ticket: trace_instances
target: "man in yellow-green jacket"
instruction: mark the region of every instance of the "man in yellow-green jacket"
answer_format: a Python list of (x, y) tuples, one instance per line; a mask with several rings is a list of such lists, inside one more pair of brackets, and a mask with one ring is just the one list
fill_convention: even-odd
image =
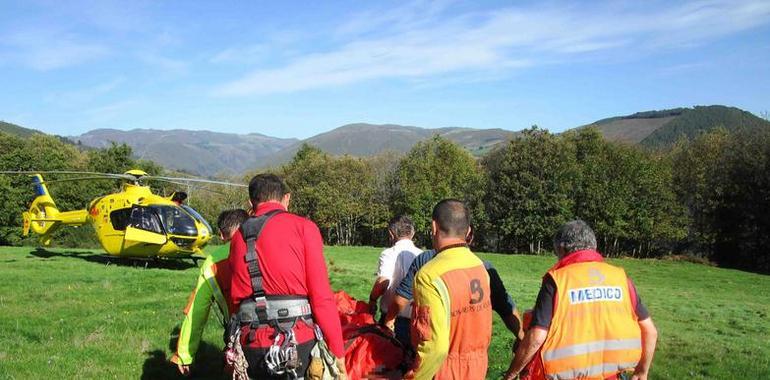
[[(190, 374), (190, 367), (194, 360), (212, 304), (216, 304), (221, 326), (225, 327), (234, 308), (231, 301), (229, 289), (231, 281), (231, 277), (228, 263), (229, 249), (228, 245), (223, 245), (214, 250), (205, 260), (200, 268), (200, 273), (195, 287), (184, 310), (184, 317), (180, 330), (176, 352), (170, 361), (176, 364), (181, 374), (186, 375)], [(219, 217), (217, 224), (219, 228), (220, 238), (224, 241), (229, 241), (242, 223), (249, 217), (245, 210), (236, 209), (222, 212)]]
[(488, 361), (487, 352), (490, 344), (492, 329), (492, 313), (490, 282), (484, 263), (469, 250), (465, 239), (470, 233), (470, 212), (462, 201), (451, 199), (440, 201), (433, 209), (432, 222), (432, 238), (436, 256), (417, 272), (414, 282), (414, 300), (411, 323), (411, 338), (417, 354), (414, 366), (405, 377), (420, 380), (481, 380), (485, 378)]

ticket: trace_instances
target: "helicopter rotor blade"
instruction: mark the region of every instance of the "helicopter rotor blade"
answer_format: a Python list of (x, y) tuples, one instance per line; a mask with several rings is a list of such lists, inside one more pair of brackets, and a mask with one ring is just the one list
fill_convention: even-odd
[(0, 171), (0, 174), (24, 174), (28, 175), (41, 174), (51, 174), (74, 175), (86, 175), (95, 176), (118, 179), (134, 180), (137, 179), (133, 176), (124, 174), (106, 173), (83, 171), (73, 171), (55, 170), (50, 171)]
[(222, 181), (211, 180), (196, 178), (173, 177), (155, 176), (145, 176), (140, 178), (143, 180), (158, 180), (173, 181), (189, 183), (197, 183), (214, 184), (227, 186), (244, 187), (249, 187), (246, 185), (233, 183)]
[(214, 190), (204, 187), (200, 186), (192, 185), (188, 183), (178, 182), (164, 179), (154, 178), (156, 181), (169, 183), (187, 187), (198, 190), (206, 191), (214, 193), (221, 195), (228, 195), (223, 192), (218, 191)]
[(83, 180), (114, 180), (123, 179), (121, 178), (109, 177), (93, 176), (91, 177), (82, 177), (70, 178), (51, 180), (45, 180), (41, 183), (46, 184), (47, 184), (63, 182), (78, 181)]
[(40, 174), (82, 175), (93, 176), (91, 177), (122, 179), (132, 181), (156, 180), (161, 181), (174, 181), (183, 183), (186, 185), (192, 183), (198, 183), (228, 186), (243, 187), (247, 187), (247, 185), (221, 181), (198, 178), (172, 177), (147, 175), (138, 177), (126, 174), (106, 173), (83, 171), (68, 171), (62, 170), (40, 171), (0, 171), (0, 174), (25, 174), (29, 175)]

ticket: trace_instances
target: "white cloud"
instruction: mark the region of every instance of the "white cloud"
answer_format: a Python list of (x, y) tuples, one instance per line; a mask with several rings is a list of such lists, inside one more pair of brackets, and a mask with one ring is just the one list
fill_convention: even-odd
[(267, 44), (256, 44), (234, 48), (228, 48), (219, 52), (212, 57), (209, 61), (213, 63), (242, 63), (244, 62), (251, 63), (263, 61), (267, 55), (271, 54), (271, 46)]
[(124, 116), (126, 113), (136, 109), (139, 103), (138, 101), (131, 99), (127, 100), (121, 100), (98, 107), (86, 110), (84, 113), (87, 117), (88, 122), (92, 124), (99, 124), (111, 122)]
[(141, 61), (147, 64), (161, 68), (163, 70), (176, 74), (182, 74), (187, 73), (189, 67), (189, 63), (183, 60), (168, 57), (148, 50), (139, 53), (137, 56)]
[(45, 100), (50, 103), (66, 107), (80, 107), (92, 102), (96, 101), (100, 98), (112, 92), (126, 82), (125, 78), (121, 77), (117, 77), (109, 81), (97, 84), (93, 86), (74, 90), (54, 92), (45, 97)]
[(695, 70), (699, 70), (713, 65), (709, 62), (688, 62), (690, 63), (685, 63), (673, 65), (659, 69), (658, 74), (663, 76), (670, 75), (675, 75), (679, 74), (683, 72), (691, 72)]
[(453, 1), (449, 0), (428, 1), (424, 0), (417, 0), (410, 2), (405, 2), (395, 7), (384, 9), (374, 9), (361, 12), (350, 16), (348, 20), (337, 27), (334, 34), (341, 36), (350, 36), (370, 34), (380, 31), (389, 31), (413, 29), (430, 24), (448, 8)]
[(75, 35), (64, 33), (58, 33), (52, 30), (41, 30), (23, 30), (3, 36), (0, 40), (0, 45), (6, 45), (8, 48), (4, 55), (8, 60), (17, 62), (37, 70), (44, 71), (52, 70), (75, 65), (101, 58), (109, 54), (110, 50), (106, 46), (96, 43), (83, 41)]
[(349, 40), (330, 50), (302, 55), (278, 67), (260, 67), (246, 75), (215, 88), (214, 94), (222, 96), (237, 96), (298, 91), (323, 87), (346, 85), (362, 81), (386, 78), (418, 78), (446, 74), (518, 69), (547, 62), (567, 62), (587, 54), (597, 55), (624, 52), (629, 48), (638, 53), (653, 53), (658, 50), (702, 43), (712, 39), (749, 29), (770, 22), (770, 2), (761, 0), (746, 0), (738, 1), (714, 0), (669, 4), (665, 3), (646, 4), (648, 9), (633, 9), (627, 3), (533, 8), (515, 7), (475, 13), (451, 14), (445, 3), (412, 3), (390, 10), (360, 14), (353, 20), (338, 27), (335, 35)]

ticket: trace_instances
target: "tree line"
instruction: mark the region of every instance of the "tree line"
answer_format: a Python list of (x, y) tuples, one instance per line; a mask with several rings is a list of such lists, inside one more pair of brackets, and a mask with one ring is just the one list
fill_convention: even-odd
[(420, 244), (429, 246), (430, 210), (438, 200), (450, 197), (464, 200), (472, 210), (476, 250), (505, 253), (550, 253), (552, 234), (560, 224), (575, 218), (583, 219), (596, 230), (600, 251), (609, 256), (660, 257), (674, 254), (706, 259), (723, 265), (764, 272), (770, 271), (770, 259), (764, 249), (770, 235), (770, 129), (747, 129), (730, 132), (719, 129), (697, 136), (693, 141), (683, 137), (669, 150), (662, 152), (606, 141), (597, 130), (587, 128), (556, 135), (533, 127), (514, 140), (478, 159), (456, 144), (439, 137), (418, 143), (406, 155), (384, 154), (370, 158), (334, 157), (311, 146), (303, 146), (291, 162), (276, 171), (284, 176), (293, 193), (294, 211), (318, 222), (328, 244), (384, 245), (388, 242), (384, 229), (389, 216), (404, 212), (414, 219)]
[[(292, 210), (317, 222), (327, 244), (381, 246), (387, 244), (386, 223), (391, 216), (404, 212), (415, 220), (418, 242), (429, 247), (430, 213), (435, 202), (450, 197), (464, 200), (472, 210), (476, 250), (506, 253), (550, 253), (552, 234), (561, 223), (580, 217), (596, 230), (600, 251), (609, 256), (654, 257), (678, 254), (701, 257), (723, 265), (770, 273), (770, 257), (765, 251), (770, 235), (770, 129), (727, 131), (720, 129), (695, 137), (692, 141), (683, 138), (664, 152), (606, 141), (597, 130), (585, 128), (556, 135), (534, 127), (479, 159), (455, 144), (438, 136), (418, 143), (406, 154), (387, 152), (371, 157), (333, 156), (307, 144), (301, 147), (290, 163), (273, 170), (284, 177), (292, 192)], [(106, 149), (82, 151), (55, 138), (38, 135), (21, 138), (0, 134), (0, 168), (14, 170), (52, 170), (56, 169), (121, 172), (136, 166), (155, 174), (162, 170), (156, 163), (133, 160), (130, 147), (118, 144)], [(0, 244), (24, 244), (20, 236), (21, 212), (31, 200), (32, 192), (28, 178), (0, 176)], [(158, 187), (156, 191), (190, 190), (189, 204), (212, 222), (223, 208), (246, 207), (246, 192), (241, 188), (219, 188), (214, 191)], [(77, 181), (58, 183), (50, 189), (61, 210), (81, 208), (91, 199), (118, 188), (115, 181)], [(63, 229), (55, 241), (60, 245), (80, 246), (96, 244), (86, 226), (80, 229)], [(235, 180), (248, 181), (253, 172)]]

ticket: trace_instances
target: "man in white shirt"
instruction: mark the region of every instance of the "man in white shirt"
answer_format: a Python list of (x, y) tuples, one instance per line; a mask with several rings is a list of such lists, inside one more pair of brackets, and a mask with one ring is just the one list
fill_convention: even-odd
[[(414, 245), (412, 240), (415, 233), (414, 225), (411, 219), (405, 215), (399, 215), (390, 220), (388, 227), (388, 232), (393, 246), (382, 251), (379, 258), (379, 263), (376, 280), (371, 290), (369, 300), (370, 312), (374, 315), (377, 309), (377, 302), (379, 299), (381, 315), (380, 320), (384, 320), (388, 308), (392, 303), (395, 291), (401, 281), (406, 275), (412, 262), (422, 251)], [(400, 313), (395, 322), (395, 329), (396, 337), (403, 342), (408, 343), (410, 325), (411, 309), (407, 308)]]

